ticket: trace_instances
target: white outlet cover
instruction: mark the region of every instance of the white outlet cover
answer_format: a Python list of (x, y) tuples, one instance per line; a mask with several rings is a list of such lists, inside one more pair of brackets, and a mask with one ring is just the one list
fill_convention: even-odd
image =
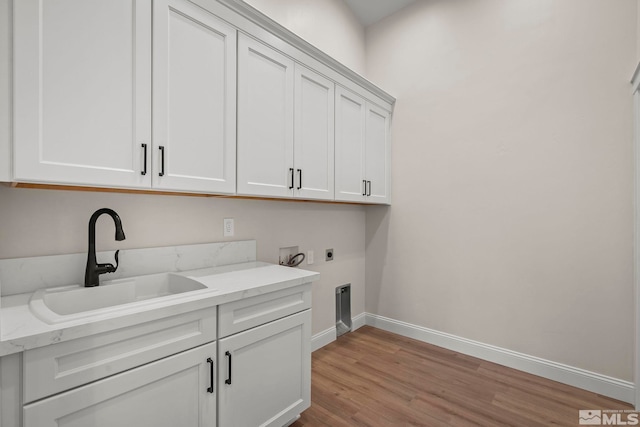
[(309, 265), (314, 264), (314, 251), (312, 250), (308, 250), (307, 253), (307, 257), (306, 257), (308, 266)]
[(232, 218), (225, 218), (223, 221), (223, 236), (225, 237), (229, 237), (234, 236), (234, 219)]

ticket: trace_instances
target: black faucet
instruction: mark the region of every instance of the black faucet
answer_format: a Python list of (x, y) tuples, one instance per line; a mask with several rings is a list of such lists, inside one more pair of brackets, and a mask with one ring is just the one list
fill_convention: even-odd
[(111, 209), (107, 208), (103, 208), (94, 212), (89, 221), (89, 244), (84, 287), (93, 287), (99, 285), (99, 275), (106, 273), (112, 273), (116, 271), (118, 267), (118, 258), (119, 250), (116, 251), (115, 256), (116, 265), (114, 267), (111, 263), (98, 264), (96, 260), (95, 243), (95, 232), (96, 222), (99, 216), (106, 214), (110, 215), (114, 221), (116, 229), (115, 238), (118, 242), (125, 239), (125, 235), (122, 226), (121, 220), (117, 213)]

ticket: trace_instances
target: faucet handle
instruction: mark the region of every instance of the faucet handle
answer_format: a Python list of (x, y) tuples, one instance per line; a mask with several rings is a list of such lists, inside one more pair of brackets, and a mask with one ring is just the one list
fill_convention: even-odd
[(111, 273), (115, 272), (117, 270), (119, 263), (119, 251), (118, 249), (115, 253), (115, 257), (116, 265), (114, 266), (113, 264), (109, 263), (98, 263), (96, 266), (95, 270), (96, 270), (98, 274)]

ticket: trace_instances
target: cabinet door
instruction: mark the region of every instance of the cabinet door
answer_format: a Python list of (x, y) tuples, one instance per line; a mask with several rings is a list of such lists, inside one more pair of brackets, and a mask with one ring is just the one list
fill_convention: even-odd
[(366, 199), (364, 160), (365, 148), (365, 128), (366, 108), (365, 100), (358, 96), (339, 86), (336, 86), (335, 137), (335, 200), (362, 202)]
[(227, 427), (268, 426), (282, 426), (310, 406), (311, 353), (310, 349), (311, 331), (310, 333), (311, 317), (310, 309), (220, 340), (218, 351), (219, 368), (218, 383), (219, 405), (219, 425)]
[(151, 144), (151, 0), (21, 0), (14, 2), (14, 180), (104, 186), (149, 187), (151, 176), (140, 174), (144, 169), (142, 144)]
[(208, 192), (235, 193), (235, 179), (236, 39), (236, 30), (205, 10), (186, 0), (154, 0), (153, 96), (153, 154), (154, 158), (153, 187), (161, 189)]
[(215, 366), (206, 360), (214, 360), (216, 344), (211, 343), (72, 390), (25, 406), (23, 419), (25, 427), (109, 427), (118, 426), (189, 427), (216, 427), (216, 397), (215, 390), (211, 389)]
[(312, 199), (334, 200), (334, 83), (327, 79), (299, 65), (296, 65), (295, 80), (294, 141), (295, 188), (294, 193), (297, 197)]
[(390, 121), (390, 113), (387, 111), (371, 103), (367, 103), (366, 116), (366, 123), (365, 176), (368, 184), (367, 193), (367, 202), (386, 204), (390, 203), (390, 139), (389, 135)]
[(261, 43), (243, 34), (239, 34), (238, 43), (238, 153), (237, 190), (238, 194), (265, 196), (288, 197), (293, 196), (293, 112), (294, 62), (290, 59)]

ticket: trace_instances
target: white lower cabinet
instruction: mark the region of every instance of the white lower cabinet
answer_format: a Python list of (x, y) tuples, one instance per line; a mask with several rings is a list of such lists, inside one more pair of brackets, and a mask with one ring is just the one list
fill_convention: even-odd
[(0, 358), (0, 424), (4, 427), (101, 427), (124, 426), (151, 427), (230, 427), (285, 426), (311, 405), (311, 283), (299, 285), (181, 314), (29, 350)]
[(311, 330), (311, 310), (306, 310), (236, 334), (220, 340), (218, 344), (219, 371), (218, 376), (218, 425), (222, 427), (275, 426), (282, 427), (310, 406), (311, 354), (310, 348)]
[[(216, 355), (217, 311), (214, 306), (51, 345), (27, 350), (21, 355), (22, 367), (12, 358), (2, 358), (1, 369), (2, 406), (5, 407), (7, 397), (22, 407), (22, 422), (17, 414), (2, 419), (2, 427), (86, 427), (117, 426), (216, 427), (216, 391), (215, 387)], [(12, 390), (22, 381), (21, 396)]]
[(217, 315), (214, 307), (199, 310), (89, 336), (48, 346), (28, 350), (23, 353), (23, 398), (25, 404), (63, 392), (108, 377), (216, 340), (217, 327), (216, 323)]
[(211, 343), (142, 366), (25, 406), (23, 416), (24, 427), (110, 427), (114, 426), (195, 427), (214, 427), (216, 423), (216, 397), (214, 380), (216, 343)]

